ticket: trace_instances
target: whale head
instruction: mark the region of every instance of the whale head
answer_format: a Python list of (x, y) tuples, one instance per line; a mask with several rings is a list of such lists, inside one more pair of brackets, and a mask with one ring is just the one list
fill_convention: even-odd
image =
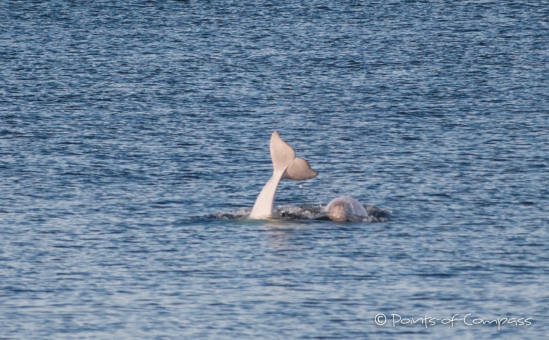
[(334, 199), (326, 206), (325, 211), (327, 217), (335, 221), (361, 221), (369, 216), (365, 209), (363, 205), (359, 203), (356, 199), (348, 196), (342, 196)]

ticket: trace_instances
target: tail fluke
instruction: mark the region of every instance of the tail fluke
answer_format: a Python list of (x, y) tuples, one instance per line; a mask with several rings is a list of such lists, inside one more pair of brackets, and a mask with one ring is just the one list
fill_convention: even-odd
[(277, 131), (274, 131), (271, 137), (270, 144), (270, 150), (274, 171), (274, 172), (285, 171), (285, 173), (282, 178), (285, 179), (300, 180), (304, 180), (312, 178), (318, 175), (318, 173), (312, 169), (307, 161), (302, 158), (295, 158), (295, 152), (293, 148), (281, 138)]
[(270, 152), (274, 170), (271, 178), (264, 187), (257, 198), (249, 218), (256, 219), (271, 218), (272, 214), (274, 198), (279, 182), (283, 179), (304, 180), (312, 178), (319, 174), (312, 169), (306, 160), (302, 158), (295, 158), (295, 150), (281, 138), (277, 131), (274, 131), (271, 137), (270, 144)]
[(294, 149), (281, 138), (277, 131), (274, 131), (271, 137), (270, 144), (270, 152), (273, 165), (274, 169), (274, 172), (283, 171), (291, 164), (295, 157), (295, 153)]
[(284, 174), (283, 179), (302, 180), (310, 179), (315, 177), (319, 174), (310, 167), (309, 163), (303, 158), (295, 158), (286, 169)]

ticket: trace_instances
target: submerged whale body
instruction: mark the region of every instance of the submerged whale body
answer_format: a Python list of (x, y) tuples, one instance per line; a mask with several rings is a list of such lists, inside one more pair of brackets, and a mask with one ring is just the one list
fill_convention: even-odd
[(364, 206), (355, 199), (351, 197), (347, 196), (342, 196), (334, 199), (327, 205), (325, 209), (326, 215), (329, 219), (336, 221), (362, 221), (368, 219), (368, 214)]

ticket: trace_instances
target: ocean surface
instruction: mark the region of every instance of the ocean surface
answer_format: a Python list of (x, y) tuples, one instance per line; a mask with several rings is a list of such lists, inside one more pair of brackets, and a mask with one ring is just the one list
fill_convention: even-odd
[[(545, 1), (299, 1), (161, 0), (96, 1), (64, 0), (30, 1), (0, 1), (0, 339), (546, 339), (549, 329), (549, 4)], [(225, 217), (250, 208), (272, 173), (268, 139), (275, 129), (320, 175), (308, 181), (282, 181), (274, 204), (293, 207), (326, 205), (331, 199), (344, 194), (391, 212), (386, 222), (358, 223), (311, 219), (253, 220)]]

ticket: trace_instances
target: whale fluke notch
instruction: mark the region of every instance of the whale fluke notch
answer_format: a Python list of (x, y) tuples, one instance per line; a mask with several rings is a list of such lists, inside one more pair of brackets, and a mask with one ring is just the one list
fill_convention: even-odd
[(295, 158), (295, 152), (293, 148), (281, 138), (277, 131), (274, 131), (270, 140), (270, 150), (273, 167), (273, 175), (263, 188), (255, 202), (254, 206), (250, 215), (250, 219), (262, 219), (271, 218), (273, 214), (273, 207), (274, 197), (279, 183), (282, 179), (303, 180), (315, 177), (319, 174), (312, 169), (307, 161), (302, 158)]

